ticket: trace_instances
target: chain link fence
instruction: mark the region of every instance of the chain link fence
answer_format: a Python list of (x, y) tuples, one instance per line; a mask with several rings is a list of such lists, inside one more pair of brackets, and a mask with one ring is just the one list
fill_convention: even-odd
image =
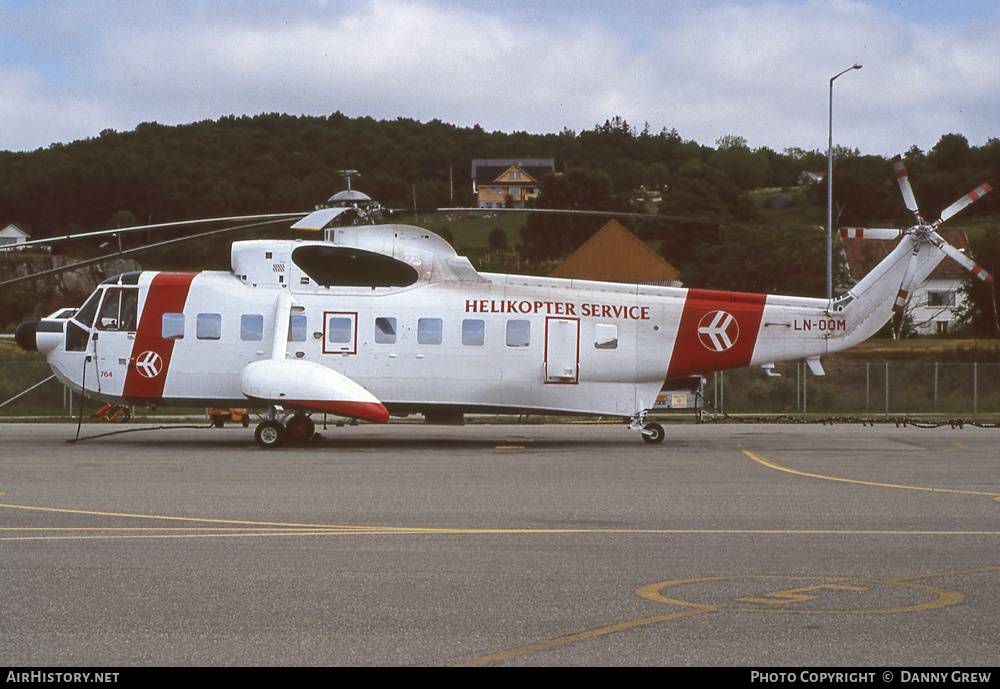
[(1000, 364), (933, 362), (867, 362), (834, 361), (823, 363), (826, 376), (814, 376), (804, 363), (776, 365), (772, 371), (780, 375), (769, 376), (761, 369), (741, 369), (713, 374), (706, 378), (703, 395), (707, 410), (730, 414), (858, 416), (863, 417), (922, 415), (975, 419), (1000, 415)]

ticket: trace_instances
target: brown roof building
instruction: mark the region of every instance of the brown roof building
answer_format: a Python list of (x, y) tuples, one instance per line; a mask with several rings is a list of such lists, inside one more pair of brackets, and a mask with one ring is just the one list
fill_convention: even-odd
[(678, 271), (654, 252), (644, 243), (615, 220), (611, 220), (554, 270), (550, 273), (550, 277), (582, 279), (603, 281), (677, 286), (681, 285)]

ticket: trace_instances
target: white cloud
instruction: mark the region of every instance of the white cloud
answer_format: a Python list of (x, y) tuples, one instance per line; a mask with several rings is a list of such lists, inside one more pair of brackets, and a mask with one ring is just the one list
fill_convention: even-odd
[(858, 61), (865, 67), (836, 82), (835, 142), (875, 153), (894, 152), (915, 144), (928, 149), (943, 133), (960, 132), (977, 144), (996, 134), (1000, 51), (991, 29), (973, 18), (966, 23), (919, 20), (888, 2), (889, 10), (861, 0), (586, 4), (377, 0), (369, 2), (275, 5), (250, 0), (233, 5), (160, 3), (138, 11), (126, 2), (112, 10), (86, 2), (1, 11), (0, 50), (0, 148), (21, 149), (93, 135), (104, 128), (129, 129), (148, 119), (170, 124), (235, 114), (275, 111), (296, 114), (327, 114), (339, 110), (351, 116), (434, 118), (464, 126), (537, 132), (587, 129), (617, 114), (637, 126), (676, 128), (682, 136), (710, 145), (723, 134), (740, 134), (754, 146), (826, 148), (828, 77)]

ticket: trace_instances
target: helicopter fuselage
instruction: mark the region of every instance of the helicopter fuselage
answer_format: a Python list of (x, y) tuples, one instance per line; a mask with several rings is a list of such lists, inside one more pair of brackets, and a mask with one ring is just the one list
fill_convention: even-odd
[[(34, 337), (63, 384), (106, 401), (143, 405), (260, 406), (385, 421), (390, 413), (551, 412), (609, 415), (640, 421), (667, 379), (790, 360), (805, 360), (820, 374), (819, 356), (851, 346), (873, 334), (891, 315), (892, 296), (912, 253), (906, 240), (847, 296), (833, 300), (481, 273), (434, 233), (404, 225), (352, 226), (331, 231), (326, 240), (257, 240), (233, 243), (233, 272), (170, 273), (145, 271), (108, 279), (73, 316), (41, 320)], [(916, 269), (928, 274), (943, 255), (929, 246)]]

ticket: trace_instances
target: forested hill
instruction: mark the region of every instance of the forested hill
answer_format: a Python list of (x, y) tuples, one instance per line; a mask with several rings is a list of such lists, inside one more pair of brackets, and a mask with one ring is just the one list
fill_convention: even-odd
[[(37, 237), (107, 227), (114, 215), (124, 213), (142, 223), (222, 215), (311, 209), (344, 186), (336, 170), (353, 168), (363, 172), (357, 186), (388, 206), (411, 207), (414, 194), (420, 207), (449, 205), (450, 174), (454, 182), (454, 204), (473, 203), (469, 176), (472, 158), (554, 157), (558, 170), (584, 168), (607, 175), (613, 192), (625, 195), (642, 185), (667, 189), (664, 202), (670, 210), (709, 213), (720, 209), (691, 180), (710, 175), (713, 193), (735, 194), (760, 187), (795, 186), (801, 172), (826, 170), (823, 152), (791, 149), (779, 153), (765, 148), (751, 150), (740, 136), (723, 137), (712, 147), (685, 140), (675, 131), (649, 132), (615, 118), (588, 131), (541, 135), (484, 131), (481, 127), (462, 128), (436, 121), (353, 119), (337, 113), (325, 118), (273, 114), (226, 118), (179, 126), (144, 123), (131, 132), (104, 131), (94, 138), (23, 153), (0, 152), (0, 227), (13, 222)], [(906, 155), (920, 203), (935, 212), (985, 180), (1000, 187), (1000, 142), (993, 138), (983, 147), (971, 147), (962, 135), (948, 134), (927, 154), (913, 148)], [(898, 194), (884, 159), (839, 149), (835, 174), (842, 222), (900, 220)], [(970, 215), (998, 213), (1000, 199), (988, 198), (970, 209)]]

